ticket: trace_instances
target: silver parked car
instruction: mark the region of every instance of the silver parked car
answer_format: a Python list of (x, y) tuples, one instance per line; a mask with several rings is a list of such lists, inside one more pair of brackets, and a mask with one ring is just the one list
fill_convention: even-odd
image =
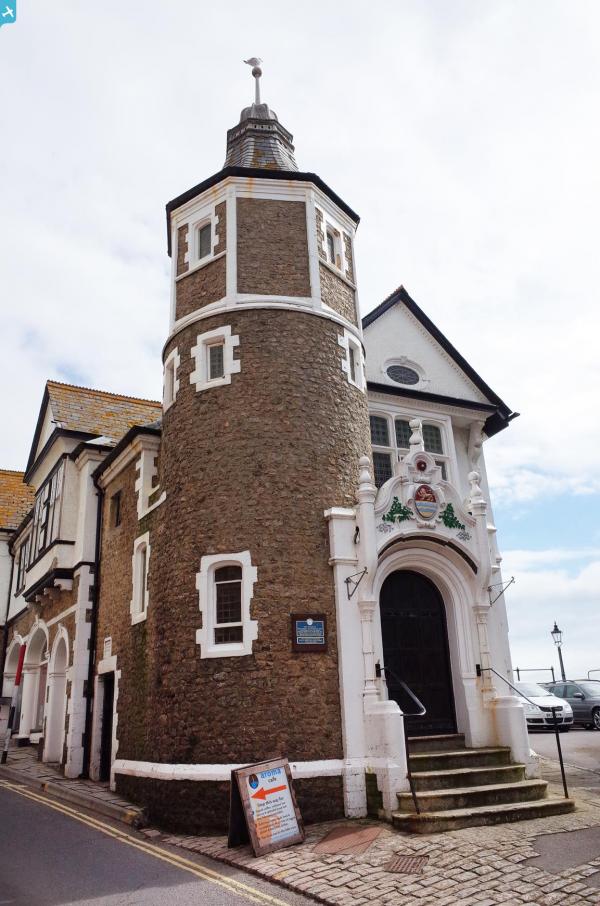
[(573, 722), (573, 713), (570, 705), (548, 689), (532, 682), (517, 682), (516, 687), (528, 701), (524, 699), (523, 703), (528, 730), (554, 729), (554, 722), (552, 712), (545, 709), (556, 708), (556, 717), (558, 726), (561, 732), (568, 732)]
[(576, 681), (570, 681), (550, 684), (548, 688), (556, 697), (564, 698), (571, 705), (575, 724), (580, 724), (600, 730), (600, 683), (592, 680)]

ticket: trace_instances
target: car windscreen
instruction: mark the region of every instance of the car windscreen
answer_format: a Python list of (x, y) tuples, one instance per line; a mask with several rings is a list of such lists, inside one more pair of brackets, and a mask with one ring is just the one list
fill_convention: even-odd
[(548, 690), (537, 684), (533, 683), (517, 683), (516, 685), (520, 692), (529, 697), (546, 697), (552, 694)]
[(586, 696), (591, 697), (595, 697), (600, 698), (600, 683), (592, 682), (587, 683), (578, 683), (579, 686)]

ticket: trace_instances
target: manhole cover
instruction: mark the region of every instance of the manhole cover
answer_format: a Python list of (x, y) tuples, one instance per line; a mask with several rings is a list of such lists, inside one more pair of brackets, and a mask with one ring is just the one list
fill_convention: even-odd
[(365, 852), (382, 832), (382, 827), (350, 827), (346, 826), (337, 826), (331, 831), (315, 846), (313, 851), (317, 854), (350, 854), (359, 855)]
[(385, 870), (389, 872), (413, 874), (420, 873), (429, 860), (429, 856), (414, 856), (398, 855), (393, 857), (391, 861), (387, 865)]

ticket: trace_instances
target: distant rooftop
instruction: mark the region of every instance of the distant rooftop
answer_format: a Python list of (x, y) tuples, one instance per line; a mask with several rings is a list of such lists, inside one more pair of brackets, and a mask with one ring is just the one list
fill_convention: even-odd
[(15, 530), (32, 507), (34, 500), (34, 492), (33, 488), (24, 483), (24, 473), (18, 471), (0, 470), (0, 530)]
[(76, 386), (48, 380), (46, 388), (55, 427), (95, 435), (116, 443), (131, 427), (156, 422), (162, 413), (162, 404), (157, 401), (147, 400), (89, 388)]

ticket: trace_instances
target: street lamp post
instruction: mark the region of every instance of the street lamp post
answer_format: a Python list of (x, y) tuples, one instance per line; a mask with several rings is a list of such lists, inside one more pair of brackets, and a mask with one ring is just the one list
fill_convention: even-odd
[(566, 678), (563, 661), (561, 648), (562, 644), (562, 631), (558, 627), (555, 620), (553, 630), (551, 631), (551, 635), (556, 646), (558, 650), (558, 654), (562, 679), (566, 683)]

